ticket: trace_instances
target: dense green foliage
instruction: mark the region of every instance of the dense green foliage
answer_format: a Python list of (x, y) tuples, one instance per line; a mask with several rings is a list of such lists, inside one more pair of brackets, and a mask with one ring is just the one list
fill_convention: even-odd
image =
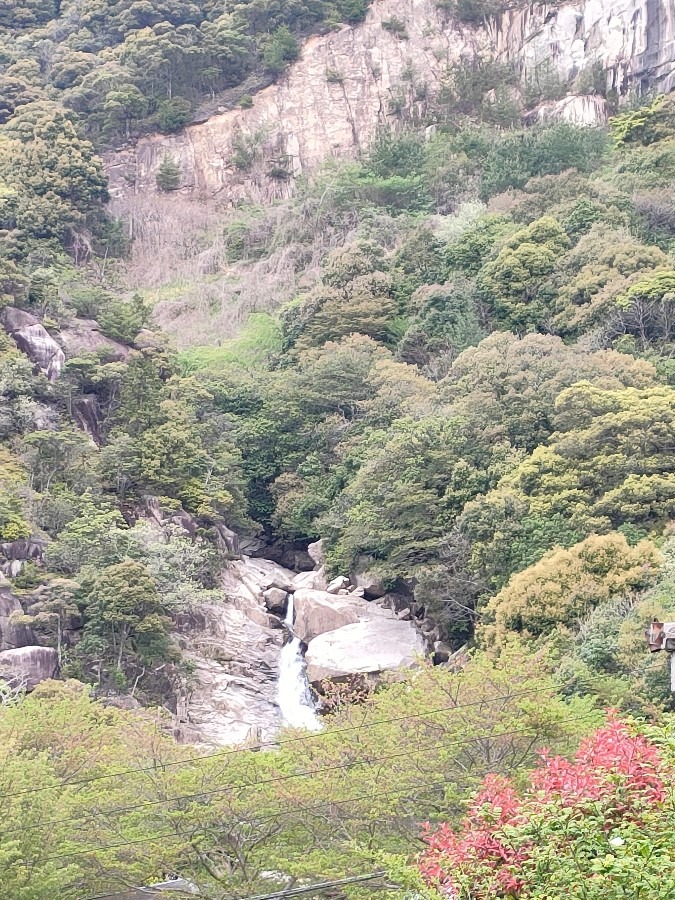
[[(230, 88), (245, 107), (259, 79), (277, 77), (298, 55), (303, 34), (365, 15), (363, 0), (87, 4), (0, 1), (0, 313), (33, 316), (69, 350), (61, 373), (29, 361), (11, 326), (0, 334), (0, 539), (4, 545), (34, 538), (45, 551), (12, 572), (11, 587), (24, 612), (12, 618), (57, 650), (66, 685), (45, 684), (25, 700), (0, 683), (3, 816), (0, 840), (0, 895), (25, 898), (80, 897), (180, 871), (218, 900), (384, 865), (395, 869), (420, 846), (419, 820), (456, 822), (487, 770), (521, 779), (542, 742), (568, 755), (610, 704), (642, 717), (660, 717), (672, 704), (664, 654), (647, 654), (642, 633), (651, 617), (674, 618), (675, 385), (675, 125), (671, 98), (657, 98), (623, 112), (606, 128), (520, 127), (513, 70), (484, 60), (460, 64), (425, 108), (430, 120), (383, 130), (360, 160), (336, 161), (297, 183), (295, 197), (267, 208), (242, 204), (217, 223), (218, 269), (249, 272), (287, 249), (304, 287), (278, 311), (253, 315), (236, 340), (176, 352), (160, 332), (147, 293), (124, 290), (125, 230), (106, 217), (107, 183), (95, 147), (131, 138), (143, 129), (178, 131), (202, 99)], [(296, 549), (322, 536), (330, 575), (369, 571), (407, 598), (454, 651), (470, 643), (453, 667), (427, 667), (353, 706), (339, 702), (325, 732), (258, 753), (245, 751), (173, 766), (188, 755), (166, 735), (170, 721), (108, 708), (90, 698), (126, 694), (146, 705), (167, 705), (190, 681), (172, 631), (175, 620), (204, 601), (225, 602), (219, 579), (228, 529)], [(179, 166), (167, 154), (156, 176), (162, 203), (175, 203), (181, 183)], [(469, 23), (495, 11), (501, 4), (453, 1), (441, 5)], [(407, 41), (405, 22), (384, 20), (388, 40)], [(257, 151), (243, 141), (232, 164), (245, 170)], [(556, 95), (556, 85), (529, 87), (533, 102)], [(403, 119), (404, 102), (392, 94), (390, 117)], [(129, 767), (146, 769), (127, 780), (106, 777)], [(369, 887), (352, 887), (343, 896), (370, 897)], [(194, 243), (200, 256), (213, 234), (200, 234)], [(458, 705), (456, 719), (433, 711)]]
[[(672, 226), (649, 205), (664, 175), (653, 154), (672, 143), (668, 117), (646, 137), (638, 130), (613, 151), (603, 131), (563, 125), (506, 133), (480, 123), (442, 129), (428, 142), (412, 130), (381, 134), (360, 162), (328, 165), (287, 204), (288, 225), (278, 233), (264, 223), (271, 210), (228, 221), (228, 253), (244, 262), (269, 256), (284, 241), (323, 232), (351, 235), (325, 257), (318, 282), (280, 310), (278, 317), (257, 316), (238, 342), (173, 355), (163, 338), (146, 330), (152, 310), (140, 296), (122, 299), (73, 265), (63, 251), (89, 241), (85, 261), (114, 246), (115, 230), (100, 214), (106, 188), (93, 152), (64, 113), (39, 101), (22, 106), (5, 124), (8, 219), (5, 288), (7, 300), (44, 318), (51, 327), (67, 327), (74, 314), (97, 317), (103, 335), (132, 347), (122, 358), (114, 347), (71, 357), (56, 383), (32, 375), (8, 338), (1, 357), (7, 373), (3, 432), (10, 455), (1, 524), (5, 538), (25, 536), (36, 527), (53, 540), (45, 555), (49, 576), (73, 578), (83, 643), (63, 650), (74, 673), (124, 685), (145, 669), (143, 643), (132, 638), (117, 664), (118, 637), (101, 628), (95, 584), (102, 569), (144, 559), (148, 549), (134, 538), (134, 510), (155, 495), (165, 513), (192, 514), (204, 552), (218, 524), (298, 543), (324, 536), (331, 573), (373, 569), (391, 586), (407, 588), (453, 643), (468, 639), (491, 597), (555, 547), (572, 547), (595, 533), (635, 543), (646, 536), (658, 543), (675, 505), (671, 372)], [(50, 182), (64, 197), (37, 184), (49, 167), (51, 141), (73, 154), (73, 165)], [(71, 414), (85, 398), (98, 409), (95, 447), (72, 425)], [(59, 227), (27, 228), (21, 210), (40, 200)], [(15, 146), (29, 146), (36, 182), (18, 176)], [(157, 177), (162, 191), (178, 187), (176, 166), (167, 155)], [(209, 567), (194, 578), (188, 594), (212, 588)], [(573, 613), (583, 618), (602, 596)], [(160, 596), (158, 617), (172, 612)], [(549, 616), (536, 635), (556, 626)], [(573, 625), (561, 608), (557, 624)]]
[(521, 797), (508, 780), (491, 774), (472, 804), (466, 822), (458, 834), (446, 825), (428, 834), (429, 846), (421, 865), (429, 884), (440, 889), (436, 896), (452, 896), (460, 900), (486, 900), (497, 897), (542, 900), (561, 895), (587, 900), (618, 900), (629, 897), (665, 900), (673, 894), (672, 868), (675, 861), (673, 834), (673, 765), (675, 760), (672, 727), (646, 728), (613, 719), (580, 745), (573, 761), (546, 753), (532, 776), (530, 789)]
[(367, 0), (296, 0), (280, 3), (269, 0), (211, 2), (207, 0), (168, 2), (161, 0), (139, 3), (128, 0), (102, 0), (82, 6), (76, 2), (42, 2), (38, 0), (4, 0), (0, 9), (0, 123), (19, 108), (38, 100), (56, 100), (73, 113), (97, 142), (106, 143), (127, 139), (140, 131), (156, 128), (166, 133), (176, 132), (191, 119), (193, 108), (201, 101), (227, 89), (237, 87), (249, 77), (276, 77), (299, 55), (298, 36), (314, 29), (361, 21), (367, 10)]
[[(174, 870), (197, 883), (207, 897), (220, 898), (267, 892), (304, 879), (315, 881), (373, 870), (384, 853), (406, 856), (412, 843), (421, 848), (415, 822), (422, 816), (438, 822), (439, 813), (460, 816), (468, 790), (478, 785), (487, 766), (505, 775), (516, 775), (534, 762), (534, 746), (546, 743), (567, 754), (603, 718), (588, 699), (561, 700), (556, 679), (520, 652), (495, 665), (483, 657), (470, 662), (462, 673), (428, 666), (406, 683), (394, 685), (357, 707), (347, 707), (333, 715), (320, 735), (293, 734), (290, 742), (275, 749), (209, 754), (200, 759), (194, 748), (181, 747), (163, 732), (169, 723), (99, 705), (78, 682), (44, 684), (21, 704), (0, 708), (0, 790), (3, 794), (0, 881), (2, 896), (43, 900), (78, 898), (119, 888), (119, 883), (149, 883)], [(372, 896), (367, 885), (350, 889), (349, 898)]]

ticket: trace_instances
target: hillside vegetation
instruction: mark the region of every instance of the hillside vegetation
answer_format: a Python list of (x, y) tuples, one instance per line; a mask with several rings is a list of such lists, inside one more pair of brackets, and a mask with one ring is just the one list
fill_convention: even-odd
[[(218, 272), (235, 265), (243, 274), (292, 246), (299, 287), (292, 300), (252, 316), (236, 339), (177, 351), (158, 325), (148, 292), (125, 291), (130, 248), (125, 228), (106, 213), (107, 185), (97, 147), (143, 128), (179, 129), (201, 97), (241, 83), (252, 72), (278, 73), (298, 52), (297, 34), (364, 16), (361, 2), (283, 3), (59, 5), (1, 3), (0, 262), (0, 543), (6, 562), (21, 541), (43, 548), (2, 583), (22, 604), (11, 625), (31, 627), (59, 656), (64, 683), (47, 681), (26, 697), (20, 686), (0, 681), (0, 895), (18, 900), (80, 899), (181, 873), (217, 900), (383, 871), (373, 882), (332, 888), (330, 897), (666, 898), (673, 890), (673, 705), (665, 654), (648, 654), (643, 631), (651, 618), (673, 618), (675, 485), (675, 100), (653, 96), (621, 110), (608, 128), (520, 127), (518, 112), (494, 86), (502, 71), (485, 63), (450, 73), (444, 122), (431, 135), (411, 125), (387, 129), (358, 161), (333, 161), (298, 185), (293, 199), (272, 207), (243, 206), (215, 221)], [(227, 529), (293, 549), (323, 537), (330, 575), (369, 570), (422, 609), (456, 657), (450, 666), (425, 663), (399, 683), (338, 698), (321, 734), (286, 733), (277, 746), (202, 754), (174, 743), (166, 708), (191, 675), (172, 632), (177, 618), (205, 601), (217, 602)], [(14, 321), (72, 346), (62, 367), (29, 360)], [(153, 525), (150, 509), (159, 509), (173, 524)]]

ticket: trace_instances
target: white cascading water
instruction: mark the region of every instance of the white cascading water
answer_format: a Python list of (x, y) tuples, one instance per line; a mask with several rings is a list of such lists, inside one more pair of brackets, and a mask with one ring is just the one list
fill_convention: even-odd
[(300, 639), (293, 634), (294, 610), (293, 595), (290, 594), (284, 623), (293, 638), (282, 647), (279, 663), (279, 677), (277, 693), (277, 701), (286, 724), (290, 726), (318, 732), (322, 727), (312, 700)]

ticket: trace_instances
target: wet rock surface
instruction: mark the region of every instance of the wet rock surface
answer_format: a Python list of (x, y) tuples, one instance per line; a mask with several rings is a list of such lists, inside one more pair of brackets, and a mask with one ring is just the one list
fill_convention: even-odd
[(268, 559), (245, 556), (226, 562), (221, 574), (222, 602), (202, 605), (176, 622), (178, 642), (194, 671), (184, 697), (179, 699), (179, 739), (212, 745), (229, 744), (273, 739), (283, 724), (278, 701), (280, 652), (289, 638), (282, 621), (293, 598), (293, 635), (306, 646), (309, 681), (361, 673), (378, 676), (385, 671), (413, 667), (427, 651), (428, 643), (413, 620), (402, 621), (389, 595), (385, 606), (364, 599), (362, 590), (345, 577), (339, 580), (341, 593), (329, 593), (321, 565), (315, 571), (296, 573)]

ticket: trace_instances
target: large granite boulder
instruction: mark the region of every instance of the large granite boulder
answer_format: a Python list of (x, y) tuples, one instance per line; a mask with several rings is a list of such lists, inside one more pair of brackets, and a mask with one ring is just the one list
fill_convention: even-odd
[(126, 361), (131, 351), (129, 347), (122, 343), (102, 334), (99, 325), (95, 320), (74, 318), (66, 328), (62, 329), (59, 335), (59, 340), (69, 359), (85, 353), (100, 353), (106, 361)]
[(307, 553), (318, 569), (325, 564), (325, 554), (323, 540), (321, 539), (313, 543), (310, 543), (307, 548)]
[(377, 599), (382, 597), (386, 594), (386, 589), (382, 577), (376, 573), (370, 570), (359, 572), (352, 575), (352, 580), (356, 586), (363, 589), (365, 596), (369, 599)]
[(55, 339), (51, 337), (42, 324), (31, 314), (13, 307), (5, 307), (0, 316), (0, 320), (8, 333), (11, 334), (18, 348), (25, 353), (34, 364), (52, 381), (58, 377), (65, 363), (65, 354)]
[(4, 650), (0, 654), (0, 676), (22, 681), (28, 691), (32, 690), (43, 681), (58, 677), (59, 671), (58, 655), (55, 649), (41, 646), (26, 646), (20, 648)]
[(338, 678), (357, 673), (376, 674), (388, 671), (412, 668), (425, 654), (426, 647), (424, 640), (411, 622), (381, 617), (354, 623), (320, 635), (310, 641), (306, 653), (307, 675), (310, 682), (315, 683), (327, 678)]
[(33, 536), (26, 539), (18, 539), (14, 541), (0, 543), (0, 572), (6, 576), (15, 577), (21, 572), (24, 565), (28, 560), (40, 561), (47, 543), (44, 539)]
[(328, 584), (323, 567), (310, 571), (303, 571), (294, 576), (292, 583), (293, 590), (301, 590), (303, 589), (321, 591), (326, 591)]
[(308, 643), (318, 636), (355, 623), (385, 618), (391, 619), (395, 618), (393, 612), (367, 602), (361, 597), (350, 595), (338, 595), (319, 590), (297, 589), (294, 595), (294, 607), (295, 613), (294, 632), (303, 642)]
[(222, 574), (222, 583), (223, 587), (230, 597), (245, 598), (252, 598), (262, 602), (264, 592), (273, 587), (288, 593), (295, 589), (293, 581), (296, 576), (294, 572), (268, 559), (243, 556), (241, 558), (229, 562)]
[(38, 318), (32, 314), (24, 310), (15, 307), (7, 306), (0, 313), (0, 321), (7, 332), (12, 334), (20, 330), (40, 323)]

